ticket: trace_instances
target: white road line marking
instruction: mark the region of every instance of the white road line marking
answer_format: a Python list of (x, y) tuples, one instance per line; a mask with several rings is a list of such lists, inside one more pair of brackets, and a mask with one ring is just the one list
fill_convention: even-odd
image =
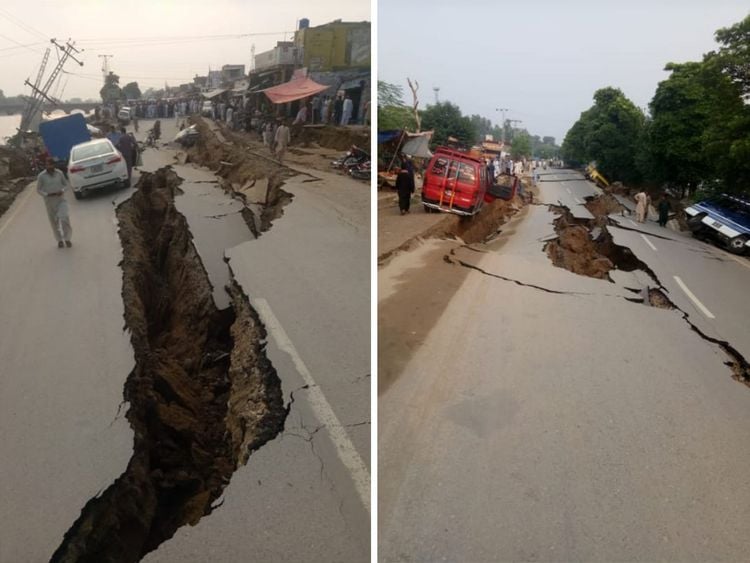
[(341, 424), (321, 390), (318, 386), (286, 333), (265, 299), (260, 298), (250, 300), (264, 323), (266, 328), (272, 335), (279, 349), (290, 355), (300, 375), (308, 386), (309, 402), (317, 418), (325, 426), (336, 449), (339, 459), (349, 471), (360, 499), (369, 514), (371, 509), (370, 496), (370, 476), (368, 468), (356, 450), (347, 433)]
[(18, 204), (12, 214), (9, 216), (7, 218), (0, 228), (0, 236), (4, 231), (9, 225), (25, 204), (31, 194), (35, 192), (34, 188), (29, 188), (28, 192)]
[(638, 226), (632, 219), (628, 219), (628, 220), (633, 226), (637, 228)]
[(577, 198), (574, 198), (577, 203), (579, 204), (583, 204), (583, 201), (576, 197)]
[(683, 291), (706, 317), (714, 319), (715, 317), (702, 303), (690, 290), (678, 276), (673, 276), (675, 280)]
[(657, 249), (653, 243), (643, 234), (640, 235), (643, 239), (653, 251), (657, 251)]
[(566, 188), (566, 191), (570, 194), (572, 195), (572, 190), (571, 192), (570, 188)]

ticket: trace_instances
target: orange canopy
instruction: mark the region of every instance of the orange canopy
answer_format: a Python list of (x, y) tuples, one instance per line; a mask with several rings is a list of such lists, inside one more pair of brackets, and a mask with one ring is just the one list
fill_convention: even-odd
[(328, 89), (331, 86), (322, 85), (305, 76), (301, 78), (294, 78), (286, 83), (268, 88), (263, 91), (273, 104), (281, 104), (290, 102), (311, 96)]

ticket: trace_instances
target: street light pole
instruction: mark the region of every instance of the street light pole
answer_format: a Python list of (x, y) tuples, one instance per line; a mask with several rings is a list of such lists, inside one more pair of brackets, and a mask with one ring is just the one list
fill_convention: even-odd
[(502, 117), (503, 117), (501, 126), (502, 128), (502, 139), (503, 145), (505, 142), (505, 113), (510, 110), (507, 108), (496, 108), (496, 111), (498, 111), (502, 112)]

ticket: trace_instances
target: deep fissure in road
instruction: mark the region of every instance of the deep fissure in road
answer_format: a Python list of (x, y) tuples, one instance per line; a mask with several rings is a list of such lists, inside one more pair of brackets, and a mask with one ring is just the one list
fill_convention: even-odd
[(544, 249), (554, 265), (567, 269), (576, 274), (612, 281), (608, 273), (615, 268), (627, 271), (641, 270), (654, 280), (657, 286), (645, 288), (645, 295), (641, 298), (626, 298), (629, 302), (645, 304), (654, 307), (669, 310), (678, 310), (689, 327), (704, 340), (720, 347), (729, 356), (729, 361), (725, 362), (732, 372), (732, 377), (750, 387), (750, 364), (739, 351), (728, 342), (708, 336), (691, 321), (688, 313), (676, 306), (667, 295), (668, 292), (651, 268), (635, 256), (629, 248), (615, 244), (607, 227), (614, 225), (619, 227), (608, 214), (624, 211), (622, 205), (608, 193), (597, 196), (587, 198), (586, 208), (594, 215), (593, 219), (576, 218), (566, 206), (550, 206), (551, 211), (558, 215), (553, 224), (559, 237), (546, 243)]
[(266, 331), (240, 288), (234, 282), (228, 289), (232, 305), (224, 310), (216, 309), (208, 276), (194, 246), (187, 222), (174, 206), (174, 193), (180, 179), (167, 167), (152, 174), (144, 173), (131, 199), (117, 209), (123, 250), (123, 294), (126, 326), (130, 330), (136, 364), (125, 385), (125, 398), (130, 406), (126, 416), (134, 431), (134, 451), (126, 471), (102, 494), (88, 502), (51, 559), (55, 562), (135, 562), (170, 538), (183, 524), (193, 525), (210, 512), (237, 467), (247, 462), (248, 456), (282, 431), (288, 410), (284, 407), (280, 381), (265, 353)]

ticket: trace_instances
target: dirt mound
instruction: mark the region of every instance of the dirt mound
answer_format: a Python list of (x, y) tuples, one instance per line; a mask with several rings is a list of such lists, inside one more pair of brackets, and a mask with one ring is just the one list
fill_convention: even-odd
[(622, 214), (627, 209), (621, 204), (612, 195), (605, 193), (594, 197), (590, 196), (586, 198), (586, 202), (585, 206), (596, 218), (601, 218), (614, 213), (618, 213)]
[(153, 174), (143, 173), (132, 198), (117, 208), (123, 251), (123, 294), (126, 326), (130, 330), (136, 364), (125, 385), (125, 398), (131, 406), (126, 416), (135, 433), (134, 451), (125, 473), (104, 493), (88, 502), (53, 556), (52, 562), (137, 561), (171, 537), (180, 526), (196, 523), (211, 510), (238, 465), (244, 464), (250, 454), (282, 431), (286, 416), (279, 379), (265, 355), (265, 331), (243, 293), (235, 286), (228, 288), (232, 299), (230, 308), (218, 310), (213, 301), (211, 284), (194, 246), (185, 218), (176, 211), (173, 199), (179, 179), (170, 169), (162, 169)]
[(313, 144), (323, 147), (344, 151), (355, 145), (369, 152), (370, 148), (370, 128), (357, 128), (324, 126), (322, 127), (306, 127), (302, 129), (298, 136), (293, 139), (293, 143), (305, 146)]

